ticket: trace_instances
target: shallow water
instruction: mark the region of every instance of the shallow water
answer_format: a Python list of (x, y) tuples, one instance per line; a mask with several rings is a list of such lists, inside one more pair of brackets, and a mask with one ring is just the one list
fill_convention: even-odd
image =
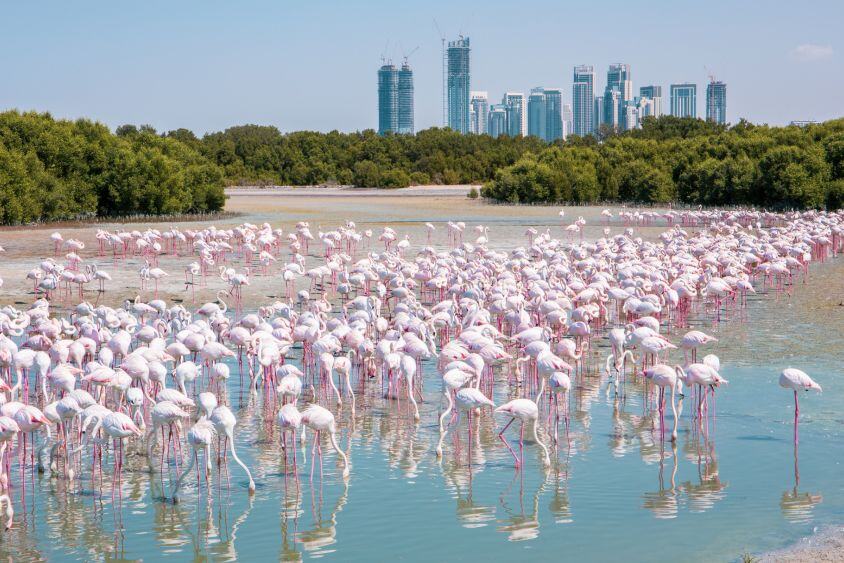
[[(211, 496), (190, 477), (181, 505), (166, 502), (176, 468), (150, 479), (144, 457), (129, 456), (123, 475), (123, 501), (112, 503), (109, 492), (93, 493), (89, 466), (72, 492), (65, 489), (65, 480), (35, 476), (26, 492), (26, 510), (20, 504), (20, 489), (15, 489), (16, 527), (0, 536), (0, 558), (48, 559), (150, 559), (158, 555), (178, 559), (287, 559), (382, 560), (392, 556), (412, 561), (535, 558), (574, 554), (581, 560), (725, 560), (780, 547), (819, 528), (844, 521), (844, 414), (844, 386), (840, 385), (844, 321), (844, 259), (812, 267), (810, 280), (789, 294), (755, 295), (745, 313), (733, 313), (719, 324), (698, 320), (697, 325), (720, 340), (705, 351), (719, 354), (728, 386), (718, 389), (716, 416), (702, 432), (689, 418), (690, 398), (686, 398), (676, 451), (654, 431), (653, 401), (645, 401), (642, 387), (630, 380), (621, 398), (615, 398), (595, 368), (578, 382), (571, 401), (571, 447), (561, 443), (550, 471), (544, 471), (532, 442), (526, 442), (526, 468), (516, 472), (510, 454), (495, 436), (501, 421), (484, 412), (470, 456), (465, 423), (447, 439), (444, 460), (436, 460), (437, 417), (442, 408), (434, 365), (425, 363), (422, 420), (414, 425), (405, 405), (378, 398), (376, 391), (358, 398), (354, 417), (345, 403), (340, 417), (340, 445), (351, 456), (351, 477), (344, 482), (335, 454), (326, 442), (323, 478), (310, 478), (310, 450), (298, 450), (298, 475), (284, 465), (262, 399), (242, 394), (235, 361), (228, 395), (240, 422), (236, 432), (238, 453), (253, 471), (258, 489), (250, 500), (241, 468), (232, 463), (221, 479), (214, 470)], [(523, 245), (525, 225), (560, 226), (556, 208), (512, 208), (446, 198), (402, 203), (311, 198), (287, 201), (268, 198), (241, 220), (289, 223), (305, 219), (328, 228), (347, 218), (372, 225), (392, 224), (421, 244), (426, 220), (449, 218), (493, 225), (490, 245), (505, 248)], [(793, 397), (776, 384), (780, 370), (790, 365), (806, 370), (825, 388), (822, 395), (801, 395), (800, 447), (796, 457), (792, 441)], [(566, 213), (597, 222), (600, 209), (570, 209)], [(265, 297), (271, 288), (268, 282), (251, 287), (253, 301)], [(504, 384), (495, 389), (496, 404), (507, 399)]]

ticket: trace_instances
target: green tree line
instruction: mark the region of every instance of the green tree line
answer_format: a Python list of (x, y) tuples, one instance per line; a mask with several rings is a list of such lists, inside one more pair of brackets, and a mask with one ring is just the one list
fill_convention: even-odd
[(396, 188), (416, 184), (484, 183), (481, 195), (490, 199), (517, 203), (613, 201), (718, 205), (754, 205), (772, 208), (840, 208), (844, 202), (844, 119), (803, 127), (756, 126), (743, 121), (729, 128), (699, 120), (667, 117), (645, 119), (642, 129), (618, 134), (604, 128), (595, 137), (575, 138), (548, 144), (534, 137), (520, 138), (461, 135), (448, 129), (432, 128), (413, 135), (378, 135), (372, 130), (353, 133), (282, 132), (271, 126), (243, 125), (199, 137), (185, 128), (159, 134), (150, 126), (122, 125), (113, 134), (106, 126), (87, 120), (58, 120), (45, 113), (0, 112), (0, 224), (12, 224), (98, 215), (165, 214), (218, 211), (225, 205), (224, 185), (261, 184), (306, 185), (333, 183), (366, 187)]
[(83, 119), (73, 121), (53, 119), (48, 113), (0, 112), (0, 224), (70, 219), (82, 217), (205, 212), (221, 210), (225, 203), (223, 170), (190, 145), (157, 134), (150, 127), (115, 135), (104, 125)]
[(224, 169), (227, 180), (232, 184), (265, 183), (287, 185), (312, 185), (332, 183), (365, 187), (398, 188), (410, 185), (479, 183), (493, 179), (496, 170), (515, 163), (525, 152), (539, 152), (547, 145), (537, 138), (494, 138), (484, 135), (462, 135), (448, 129), (431, 128), (412, 135), (379, 135), (373, 130), (345, 134), (337, 132), (323, 133), (305, 131), (283, 134), (272, 126), (245, 125), (206, 135), (200, 139), (187, 130), (177, 130), (167, 134), (190, 144)]
[(516, 163), (497, 170), (493, 179), (485, 184), (481, 195), (494, 200), (518, 203), (592, 202), (611, 201), (654, 203), (679, 202), (704, 205), (752, 205), (770, 208), (840, 208), (844, 202), (844, 119), (806, 126), (773, 127), (752, 125), (744, 121), (730, 127), (693, 119), (683, 119), (666, 116), (658, 119), (646, 118), (641, 129), (618, 135), (603, 129), (596, 138), (571, 138), (564, 143), (524, 154)]

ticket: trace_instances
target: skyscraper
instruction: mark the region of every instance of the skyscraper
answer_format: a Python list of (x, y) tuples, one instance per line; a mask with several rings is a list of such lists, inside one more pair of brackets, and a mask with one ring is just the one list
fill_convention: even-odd
[(677, 117), (690, 117), (697, 118), (696, 103), (696, 84), (688, 83), (672, 84), (670, 87), (671, 109), (671, 115)]
[(593, 115), (595, 98), (594, 95), (594, 70), (592, 66), (584, 65), (574, 66), (574, 73), (572, 93), (573, 105), (573, 133), (582, 136), (590, 134), (594, 131)]
[(508, 92), (503, 95), (502, 103), (505, 107), (507, 112), (507, 134), (513, 137), (521, 136), (525, 136), (527, 127), (527, 112), (525, 96), (523, 93)]
[(607, 85), (606, 90), (610, 92), (613, 88), (620, 92), (621, 98), (625, 102), (633, 100), (633, 94), (632, 81), (630, 71), (630, 65), (618, 63), (609, 65), (607, 76)]
[(545, 89), (545, 106), (546, 116), (545, 135), (544, 139), (550, 142), (564, 138), (562, 89)]
[(605, 117), (604, 112), (605, 108), (604, 103), (604, 96), (598, 96), (594, 98), (593, 121), (593, 133), (597, 132), (600, 128), (601, 124), (605, 123)]
[(721, 124), (726, 124), (727, 120), (726, 115), (726, 84), (719, 81), (712, 80), (707, 86), (706, 97), (706, 120)]
[(389, 63), (381, 66), (378, 72), (379, 125), (378, 130), (379, 134), (383, 135), (389, 133), (394, 133), (398, 131), (398, 72), (396, 68), (393, 64)]
[(573, 115), (572, 106), (569, 104), (563, 104), (562, 114), (563, 134), (563, 139), (567, 138), (573, 131)]
[(398, 133), (405, 134), (414, 134), (414, 95), (413, 72), (406, 60), (398, 73), (397, 97), (398, 119)]
[(653, 101), (653, 111), (652, 115), (657, 118), (663, 114), (662, 105), (662, 90), (661, 86), (655, 85), (649, 85), (640, 87), (640, 97), (644, 98), (648, 98)]
[(611, 89), (607, 89), (603, 97), (603, 118), (597, 123), (606, 125), (615, 130), (623, 129), (623, 119), (622, 112), (625, 105), (620, 91), (615, 86)]
[(607, 84), (604, 95), (604, 123), (614, 129), (625, 129), (625, 120), (624, 118), (625, 108), (628, 103), (633, 101), (632, 86), (632, 81), (630, 77), (630, 65), (618, 63), (609, 65), (607, 76)]
[(654, 98), (651, 98), (644, 96), (635, 99), (635, 104), (638, 110), (639, 127), (641, 124), (641, 120), (645, 117), (650, 117), (648, 116), (656, 117), (656, 103)]
[(491, 105), (488, 118), (488, 133), (493, 137), (498, 137), (507, 134), (507, 112), (505, 106), (499, 104)]
[(625, 105), (622, 117), (622, 125), (623, 129), (628, 131), (639, 128), (639, 121), (640, 117), (639, 110), (635, 102), (630, 102)]
[(528, 98), (528, 121), (527, 134), (530, 136), (535, 136), (545, 140), (546, 136), (546, 116), (547, 108), (545, 92), (543, 88), (533, 88)]
[(476, 134), (482, 134), (487, 133), (487, 129), (489, 112), (488, 93), (484, 91), (478, 91), (476, 92), (471, 92), (470, 101), (470, 111), (471, 115), (470, 132)]
[(464, 134), (470, 132), (470, 40), (461, 36), (457, 40), (448, 42), (447, 57), (447, 87), (448, 125), (451, 129)]

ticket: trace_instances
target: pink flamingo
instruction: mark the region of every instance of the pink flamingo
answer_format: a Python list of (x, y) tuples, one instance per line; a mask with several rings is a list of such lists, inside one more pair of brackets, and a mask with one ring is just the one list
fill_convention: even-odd
[(795, 409), (794, 418), (794, 443), (797, 445), (799, 441), (798, 430), (799, 404), (798, 399), (798, 390), (803, 390), (807, 391), (813, 389), (822, 392), (821, 386), (814, 381), (810, 376), (801, 370), (794, 368), (787, 368), (783, 370), (779, 379), (779, 385), (784, 388), (793, 390), (794, 394)]

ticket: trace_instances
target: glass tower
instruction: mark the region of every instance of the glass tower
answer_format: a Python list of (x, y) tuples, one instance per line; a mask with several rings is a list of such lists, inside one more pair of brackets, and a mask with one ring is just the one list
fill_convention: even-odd
[(398, 133), (407, 134), (414, 134), (414, 95), (413, 72), (406, 61), (402, 66), (398, 73), (397, 97), (398, 119)]
[(563, 115), (562, 89), (545, 89), (545, 106), (546, 116), (545, 135), (544, 139), (550, 142), (564, 138)]
[(487, 128), (489, 112), (488, 92), (477, 91), (471, 93), (470, 102), (471, 117), (470, 132), (476, 134), (483, 134), (487, 133)]
[(398, 131), (398, 71), (394, 65), (389, 63), (380, 67), (378, 74), (378, 87), (379, 121), (378, 132), (382, 135), (389, 133), (394, 133)]
[(620, 91), (614, 87), (605, 91), (603, 98), (603, 119), (599, 121), (611, 128), (617, 130), (621, 128), (622, 124), (622, 113), (624, 105)]
[(593, 125), (593, 132), (598, 132), (601, 124), (605, 123), (605, 119), (604, 110), (605, 110), (604, 97), (602, 96), (598, 96), (594, 98)]
[(523, 93), (508, 92), (504, 94), (502, 104), (506, 107), (507, 113), (507, 134), (513, 137), (525, 136), (527, 123), (526, 101)]
[(623, 102), (633, 101), (633, 92), (630, 68), (630, 64), (624, 64), (618, 63), (609, 65), (607, 76), (607, 85), (606, 90), (609, 91), (615, 89), (619, 91)]
[(713, 80), (707, 85), (706, 100), (706, 120), (721, 124), (726, 124), (727, 120), (726, 115), (726, 84), (722, 82)]
[(470, 40), (461, 36), (457, 40), (449, 42), (447, 52), (447, 91), (448, 125), (451, 129), (464, 134), (470, 132)]
[(670, 87), (671, 109), (671, 115), (677, 117), (690, 117), (697, 118), (696, 103), (696, 84), (686, 83), (681, 84), (672, 84)]
[(546, 126), (547, 104), (546, 95), (543, 88), (533, 88), (528, 99), (528, 123), (527, 132), (529, 136), (535, 136), (546, 140)]
[(574, 66), (574, 73), (572, 94), (573, 104), (573, 133), (580, 136), (584, 136), (593, 133), (594, 129), (593, 116), (595, 99), (594, 92), (594, 70), (592, 66), (586, 65)]
[(507, 109), (502, 105), (496, 104), (491, 106), (488, 117), (488, 133), (493, 137), (498, 137), (507, 134)]
[(625, 118), (626, 106), (633, 101), (632, 84), (630, 72), (630, 65), (618, 63), (610, 65), (607, 74), (607, 84), (604, 95), (604, 115), (606, 124), (615, 129), (625, 129)]

